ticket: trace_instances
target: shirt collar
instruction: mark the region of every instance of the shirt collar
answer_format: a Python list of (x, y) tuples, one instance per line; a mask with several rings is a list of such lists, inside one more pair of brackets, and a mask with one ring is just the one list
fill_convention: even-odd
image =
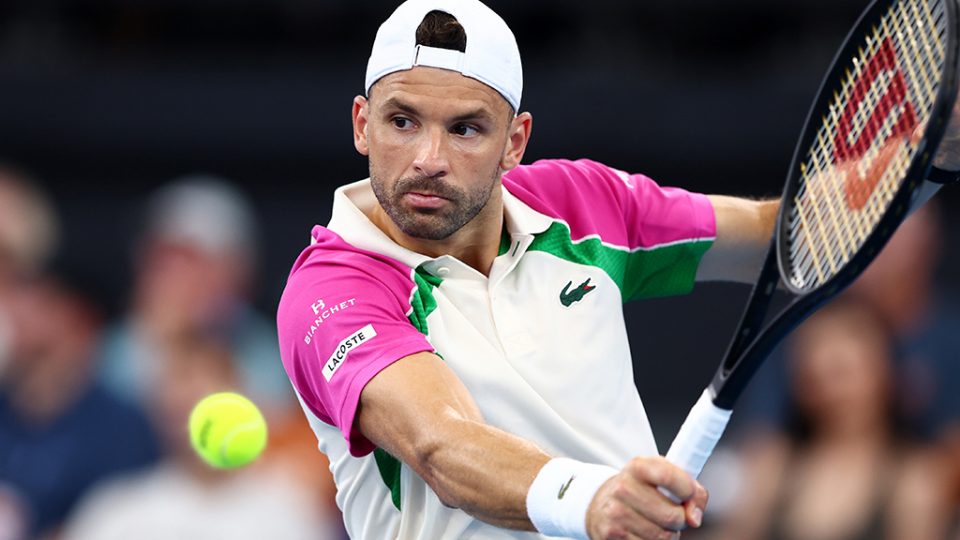
[[(336, 233), (347, 242), (355, 247), (389, 256), (413, 268), (433, 259), (400, 246), (391, 239), (368, 218), (365, 212), (373, 208), (377, 201), (368, 178), (342, 186), (335, 191), (332, 216), (327, 228)], [(532, 209), (502, 186), (502, 197), (507, 231), (512, 236), (531, 236), (546, 231), (553, 219)]]
[(508, 232), (511, 236), (515, 235), (532, 236), (546, 231), (554, 220), (547, 216), (533, 209), (510, 192), (504, 185), (502, 188), (505, 220)]

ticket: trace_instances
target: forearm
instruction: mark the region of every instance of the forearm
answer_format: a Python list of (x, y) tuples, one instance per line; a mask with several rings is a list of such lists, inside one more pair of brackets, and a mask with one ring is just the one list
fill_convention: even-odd
[(709, 198), (714, 208), (717, 226), (716, 241), (704, 256), (696, 278), (701, 281), (715, 280), (747, 282), (753, 282), (769, 246), (775, 225), (779, 208), (779, 200), (756, 201), (728, 196), (711, 195)]
[(479, 422), (463, 419), (449, 419), (447, 428), (442, 432), (455, 434), (451, 438), (422, 445), (416, 452), (410, 464), (438, 495), (444, 504), (458, 508), (486, 522), (500, 527), (524, 530), (534, 530), (526, 511), (526, 496), (532, 482), (550, 456), (528, 441)]
[[(681, 470), (660, 457), (636, 458), (620, 472), (608, 466), (561, 458), (553, 459), (531, 442), (486, 424), (480, 411), (465, 387), (438, 356), (428, 353), (416, 353), (383, 369), (363, 390), (357, 422), (362, 433), (373, 443), (405, 463), (435, 492), (443, 504), (459, 509), (482, 521), (503, 528), (540, 531), (553, 536), (586, 538), (588, 526), (593, 538), (605, 538), (617, 531), (631, 530), (640, 537), (660, 537), (687, 524), (699, 527), (699, 515), (706, 503), (706, 492)], [(687, 502), (677, 505), (656, 491), (660, 485)]]
[(388, 367), (369, 383), (363, 393), (358, 421), (361, 432), (375, 444), (406, 464), (427, 483), (445, 505), (458, 508), (486, 522), (502, 527), (529, 530), (533, 528), (526, 514), (526, 495), (533, 480), (550, 457), (530, 442), (486, 424), (479, 409), (463, 385), (437, 356), (427, 353), (418, 353)]

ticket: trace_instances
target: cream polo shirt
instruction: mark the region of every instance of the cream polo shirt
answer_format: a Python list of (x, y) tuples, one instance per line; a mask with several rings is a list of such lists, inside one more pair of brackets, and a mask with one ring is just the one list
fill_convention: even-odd
[(499, 529), (442, 504), (434, 492), (411, 469), (371, 443), (354, 427), (361, 389), (384, 367), (416, 352), (435, 351), (461, 379), (490, 425), (523, 437), (553, 455), (619, 467), (634, 456), (659, 454), (635, 385), (621, 303), (630, 299), (686, 293), (692, 288), (699, 260), (715, 238), (715, 216), (706, 196), (660, 186), (645, 176), (628, 174), (591, 161), (548, 160), (518, 167), (503, 176), (505, 227), (499, 252), (488, 277), (450, 256), (430, 258), (394, 244), (363, 212), (377, 204), (368, 179), (337, 189), (330, 225), (312, 230), (312, 241), (295, 262), (279, 305), (278, 322), (282, 360), (322, 450), (329, 457), (348, 534), (354, 539), (544, 538), (538, 534)]

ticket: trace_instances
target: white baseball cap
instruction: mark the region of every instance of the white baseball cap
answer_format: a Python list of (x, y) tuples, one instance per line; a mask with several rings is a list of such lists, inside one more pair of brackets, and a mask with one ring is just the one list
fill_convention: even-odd
[[(478, 0), (407, 0), (381, 25), (376, 36), (366, 72), (365, 88), (368, 95), (374, 83), (388, 74), (411, 69), (416, 66), (427, 66), (455, 71), (484, 83), (500, 93), (518, 113), (523, 84), (522, 69), (519, 51), (514, 35), (502, 18)], [(416, 31), (426, 15), (435, 10), (447, 13), (457, 19), (464, 30), (467, 38), (464, 52), (420, 45), (416, 45)]]
[(256, 216), (249, 200), (229, 180), (209, 175), (189, 175), (177, 179), (153, 194), (148, 204), (147, 217), (147, 232), (150, 236), (170, 242), (192, 246), (210, 254), (219, 255), (230, 253), (251, 255), (256, 247)]

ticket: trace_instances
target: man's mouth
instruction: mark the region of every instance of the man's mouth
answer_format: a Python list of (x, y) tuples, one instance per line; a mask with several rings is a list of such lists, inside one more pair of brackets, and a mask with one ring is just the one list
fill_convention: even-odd
[(404, 196), (404, 198), (407, 202), (416, 207), (427, 208), (438, 208), (449, 200), (439, 195), (427, 192), (407, 192)]

